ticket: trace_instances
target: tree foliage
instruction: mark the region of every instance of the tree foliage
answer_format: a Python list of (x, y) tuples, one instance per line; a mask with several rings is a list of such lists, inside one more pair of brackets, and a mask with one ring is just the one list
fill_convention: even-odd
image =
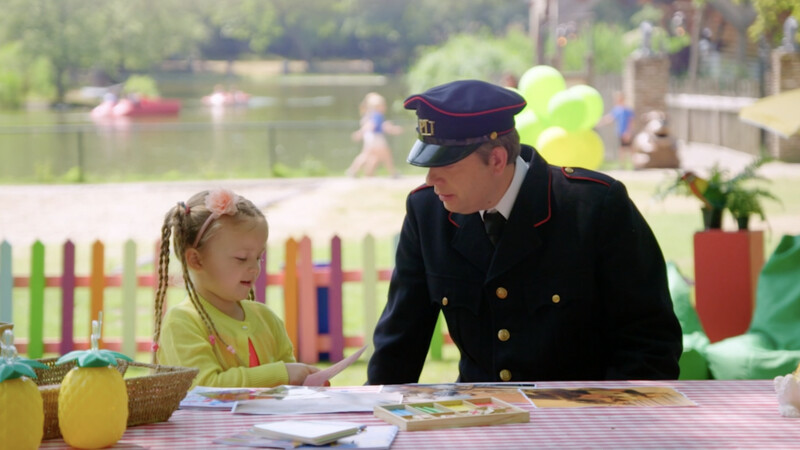
[[(121, 82), (133, 72), (146, 72), (165, 60), (265, 58), (304, 59), (313, 68), (316, 60), (369, 58), (381, 73), (404, 73), (413, 63), (416, 72), (436, 77), (457, 74), (494, 78), (504, 71), (520, 73), (523, 60), (526, 68), (535, 60), (526, 35), (530, 4), (526, 1), (468, 0), (35, 0), (0, 0), (0, 46), (16, 45), (14, 63), (5, 65), (0, 75), (3, 92), (22, 90), (26, 96), (35, 90), (62, 102), (67, 89), (83, 81), (75, 77), (93, 71), (104, 72), (112, 81)], [(561, 57), (566, 71), (581, 67), (588, 51), (593, 54), (598, 74), (620, 68), (628, 48), (613, 41), (636, 20), (656, 11), (648, 8), (636, 16), (642, 5), (635, 0), (598, 0), (595, 5), (595, 20), (617, 20), (618, 24), (593, 27), (591, 40), (583, 33), (563, 44)], [(751, 5), (759, 15), (750, 29), (751, 36), (763, 32), (773, 41), (780, 40), (782, 23), (789, 14), (800, 14), (797, 0), (693, 0), (693, 4)], [(450, 66), (434, 69), (435, 65)]]

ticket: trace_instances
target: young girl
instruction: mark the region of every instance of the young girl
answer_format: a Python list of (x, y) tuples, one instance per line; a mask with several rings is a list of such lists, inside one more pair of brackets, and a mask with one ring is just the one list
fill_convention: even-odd
[[(249, 201), (224, 188), (197, 193), (185, 203), (181, 201), (166, 214), (162, 230), (161, 250), (158, 269), (159, 281), (155, 304), (154, 362), (166, 365), (195, 367), (200, 370), (192, 386), (268, 387), (286, 384), (301, 385), (309, 374), (320, 369), (295, 362), (293, 347), (282, 322), (266, 305), (254, 301), (253, 286), (259, 274), (268, 234), (268, 227), (264, 214)], [(163, 314), (167, 285), (170, 254), (169, 240), (172, 233), (174, 250), (181, 264), (188, 298)]]
[(379, 163), (383, 163), (391, 176), (396, 177), (397, 173), (392, 160), (391, 150), (384, 134), (400, 134), (404, 129), (385, 119), (386, 107), (386, 100), (379, 93), (371, 92), (365, 96), (360, 105), (361, 119), (361, 127), (352, 134), (353, 141), (363, 141), (362, 150), (352, 162), (346, 173), (350, 176), (355, 176), (363, 169), (366, 176), (372, 176)]

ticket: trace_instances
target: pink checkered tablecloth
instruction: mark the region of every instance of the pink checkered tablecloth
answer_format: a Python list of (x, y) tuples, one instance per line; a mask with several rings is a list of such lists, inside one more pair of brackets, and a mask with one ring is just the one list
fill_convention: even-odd
[[(698, 405), (682, 407), (622, 407), (536, 408), (528, 405), (522, 406), (531, 411), (530, 423), (408, 432), (400, 431), (391, 449), (464, 449), (577, 448), (717, 448), (800, 448), (800, 420), (781, 416), (771, 380), (692, 381), (541, 382), (536, 387), (593, 387), (670, 386), (681, 392)], [(217, 411), (179, 410), (174, 413), (169, 421), (129, 428), (115, 448), (190, 449), (233, 448), (211, 444), (213, 439), (244, 431), (254, 424), (273, 420), (300, 419), (357, 421), (369, 425), (386, 425), (383, 421), (368, 413), (311, 414), (288, 416), (240, 415)], [(44, 441), (41, 448), (66, 448), (62, 440)]]

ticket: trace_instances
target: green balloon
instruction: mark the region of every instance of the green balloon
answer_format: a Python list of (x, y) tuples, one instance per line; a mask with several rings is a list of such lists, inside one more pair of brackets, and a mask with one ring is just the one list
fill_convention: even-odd
[(548, 125), (543, 120), (539, 119), (536, 115), (530, 108), (527, 108), (516, 116), (516, 128), (519, 134), (521, 143), (530, 145), (535, 147), (539, 135)]
[(561, 127), (569, 132), (578, 131), (585, 121), (587, 111), (585, 101), (579, 94), (570, 89), (556, 93), (550, 100), (548, 104), (548, 119), (551, 124)]
[(553, 67), (542, 65), (529, 68), (520, 78), (518, 86), (519, 90), (528, 103), (529, 107), (536, 113), (537, 117), (548, 120), (548, 102), (553, 95), (565, 89), (566, 85), (565, 81), (561, 73)]
[(598, 121), (602, 118), (604, 110), (604, 103), (601, 94), (594, 88), (590, 86), (581, 84), (570, 87), (568, 90), (573, 92), (582, 98), (583, 98), (586, 108), (586, 114), (583, 122), (579, 128), (579, 130), (585, 130), (592, 129), (597, 125)]

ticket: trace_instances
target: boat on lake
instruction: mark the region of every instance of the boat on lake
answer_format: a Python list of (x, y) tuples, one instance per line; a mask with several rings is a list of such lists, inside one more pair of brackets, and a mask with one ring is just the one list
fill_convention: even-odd
[(125, 98), (119, 100), (111, 99), (106, 99), (100, 104), (91, 110), (91, 116), (95, 118), (112, 117), (136, 117), (178, 115), (181, 109), (181, 101), (177, 99), (157, 98), (150, 98), (145, 97), (137, 99)]

